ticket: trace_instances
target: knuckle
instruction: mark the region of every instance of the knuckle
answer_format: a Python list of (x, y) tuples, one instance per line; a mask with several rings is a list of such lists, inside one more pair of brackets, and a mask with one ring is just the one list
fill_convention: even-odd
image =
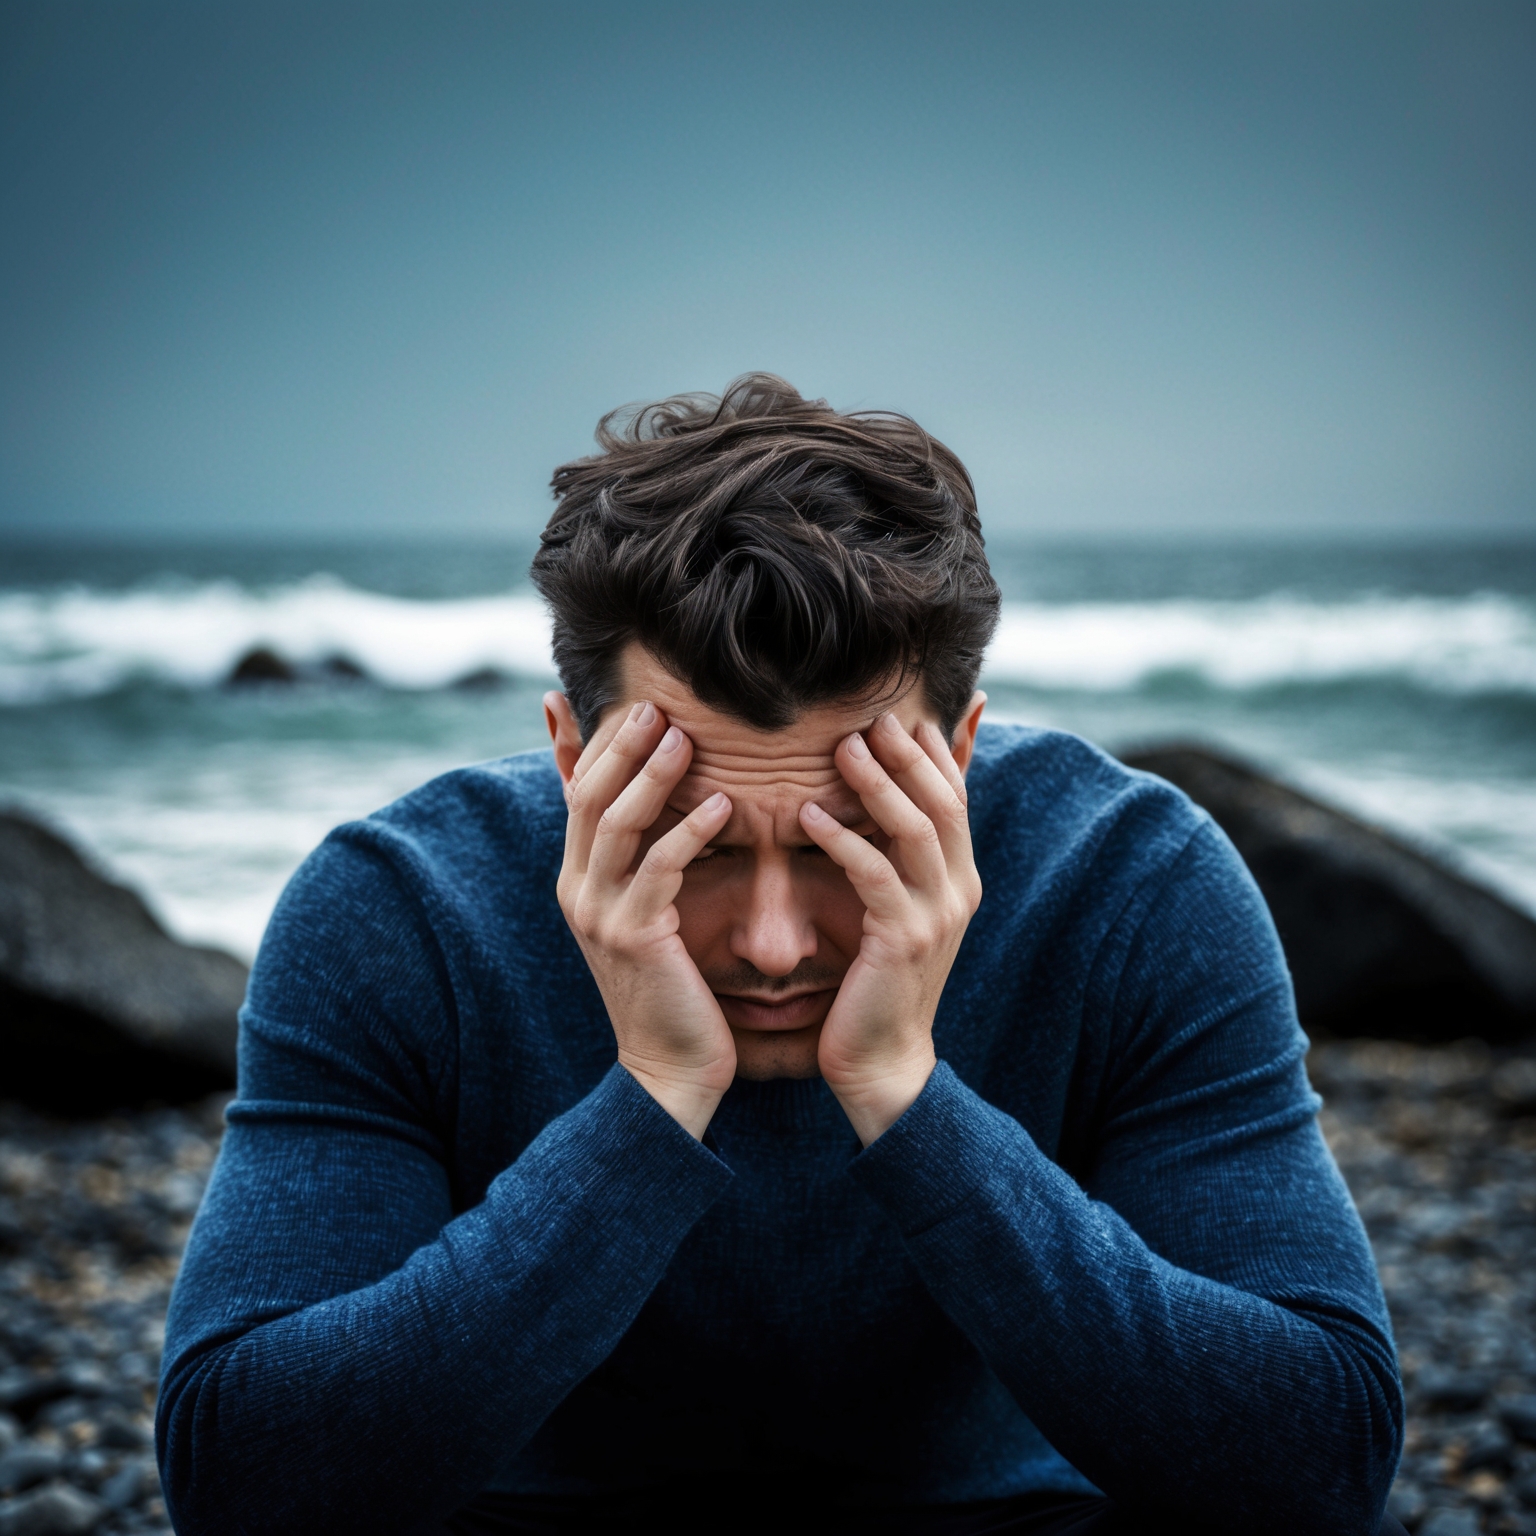
[(927, 847), (934, 847), (939, 841), (937, 829), (932, 820), (924, 815), (916, 819), (911, 834), (912, 838)]

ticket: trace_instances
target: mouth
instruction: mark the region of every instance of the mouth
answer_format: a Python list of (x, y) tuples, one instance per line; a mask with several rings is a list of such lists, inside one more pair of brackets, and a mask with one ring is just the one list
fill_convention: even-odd
[(836, 987), (798, 993), (787, 997), (765, 998), (742, 994), (716, 993), (717, 998), (728, 1024), (733, 1028), (757, 1031), (780, 1031), (801, 1029), (823, 1022), (836, 994)]

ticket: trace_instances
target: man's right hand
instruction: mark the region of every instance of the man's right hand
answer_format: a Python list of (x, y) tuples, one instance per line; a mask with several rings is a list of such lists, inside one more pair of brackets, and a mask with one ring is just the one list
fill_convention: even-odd
[(700, 1138), (736, 1072), (733, 1037), (715, 998), (682, 943), (675, 900), (686, 867), (730, 819), (731, 801), (717, 793), (654, 843), (636, 864), (643, 834), (653, 825), (691, 762), (693, 742), (650, 703), (636, 704), (604, 746), (600, 730), (582, 757), (566, 789), (568, 818), (564, 860), (557, 887), (559, 904), (600, 988), (617, 1039), (619, 1063), (690, 1133)]

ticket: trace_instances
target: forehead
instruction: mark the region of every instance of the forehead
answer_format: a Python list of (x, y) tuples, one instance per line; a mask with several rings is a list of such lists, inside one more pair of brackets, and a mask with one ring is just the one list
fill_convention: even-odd
[(693, 740), (694, 751), (690, 769), (669, 803), (684, 814), (718, 790), (725, 790), (733, 801), (733, 814), (723, 836), (744, 831), (750, 825), (761, 832), (764, 818), (796, 827), (799, 805), (811, 798), (846, 822), (861, 814), (858, 801), (842, 779), (833, 758), (838, 744), (850, 733), (867, 729), (879, 712), (889, 708), (909, 726), (931, 716), (918, 687), (879, 705), (839, 702), (813, 707), (781, 731), (764, 731), (707, 706), (636, 643), (630, 645), (621, 661), (622, 709), (639, 700), (650, 700)]

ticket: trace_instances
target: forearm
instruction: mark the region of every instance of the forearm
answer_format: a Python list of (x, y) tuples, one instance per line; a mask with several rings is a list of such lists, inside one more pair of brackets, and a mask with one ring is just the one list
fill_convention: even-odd
[[(294, 1254), (290, 1265), (299, 1294), (321, 1274), (336, 1293), (295, 1307), (255, 1247), (273, 1236), (243, 1220), (241, 1188), (210, 1191), (210, 1226), (195, 1236), (173, 1314), (159, 1429), (167, 1497), (182, 1529), (317, 1532), (407, 1530), (464, 1502), (529, 1437), (566, 1393), (610, 1352), (659, 1280), (677, 1245), (728, 1181), (729, 1173), (618, 1070), (573, 1111), (552, 1124), (491, 1187), (481, 1205), (451, 1221), (388, 1274), (350, 1285), (322, 1253)], [(231, 1278), (229, 1249), (249, 1246), (256, 1285)], [(222, 1320), (201, 1309), (201, 1290), (220, 1290), (230, 1316)], [(320, 1225), (347, 1215), (314, 1210), (308, 1219)]]
[(930, 1098), (855, 1164), (855, 1174), (902, 1228), (912, 1257), (937, 1301), (981, 1352), (1049, 1440), (1104, 1492), (1133, 1504), (1162, 1505), (1192, 1518), (1241, 1515), (1244, 1529), (1354, 1532), (1373, 1529), (1397, 1454), (1401, 1412), (1390, 1346), (1364, 1319), (1352, 1319), (1323, 1286), (1286, 1295), (1286, 1305), (1160, 1259), (1116, 1212), (1094, 1200), (1038, 1150), (1022, 1126), (976, 1099), (941, 1065)]

